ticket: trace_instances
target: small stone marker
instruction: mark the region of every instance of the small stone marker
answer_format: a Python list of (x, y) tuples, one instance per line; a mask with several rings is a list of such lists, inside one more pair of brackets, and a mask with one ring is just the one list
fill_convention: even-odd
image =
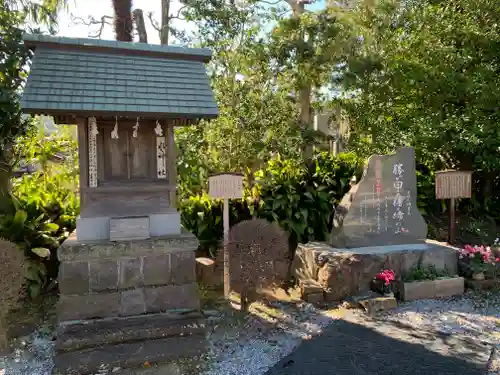
[(122, 218), (110, 218), (110, 231), (109, 235), (110, 241), (133, 240), (139, 240), (151, 238), (150, 237), (149, 217), (126, 217)]
[(230, 287), (229, 264), (229, 251), (228, 247), (229, 235), (229, 229), (230, 225), (229, 220), (229, 199), (243, 198), (243, 175), (235, 173), (221, 173), (209, 177), (209, 195), (215, 199), (223, 199), (223, 214), (224, 236), (224, 296), (229, 299)]
[(344, 197), (336, 208), (333, 223), (333, 227), (330, 239), (330, 244), (339, 248), (348, 248), (417, 243), (425, 241), (427, 233), (427, 226), (416, 205), (417, 190), (414, 152), (413, 148), (400, 148), (392, 155), (372, 155), (369, 159), (362, 178)]
[(255, 301), (259, 290), (281, 286), (287, 277), (289, 266), (289, 248), (288, 235), (277, 223), (273, 223), (263, 219), (252, 219), (239, 222), (230, 229), (228, 246), (230, 258), (230, 268), (231, 290), (241, 294), (241, 310), (247, 310), (250, 303)]
[(451, 245), (455, 240), (455, 199), (462, 198), (471, 198), (472, 172), (470, 171), (464, 171), (448, 170), (446, 171), (440, 171), (436, 173), (435, 183), (436, 189), (436, 199), (449, 199), (449, 218), (448, 241)]

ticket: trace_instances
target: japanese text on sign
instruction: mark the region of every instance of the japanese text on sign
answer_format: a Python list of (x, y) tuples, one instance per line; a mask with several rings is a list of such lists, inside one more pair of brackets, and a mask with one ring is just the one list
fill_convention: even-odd
[(403, 222), (404, 214), (403, 207), (406, 197), (401, 194), (404, 182), (403, 179), (404, 170), (403, 168), (403, 164), (399, 163), (393, 164), (393, 175), (395, 179), (393, 185), (396, 190), (396, 194), (393, 200), (393, 206), (395, 211), (392, 216), (395, 221), (395, 234), (404, 233), (408, 231), (407, 229), (403, 228)]
[(441, 171), (436, 173), (436, 199), (471, 198), (471, 178), (472, 172), (468, 171)]
[(242, 198), (243, 194), (243, 176), (238, 174), (220, 174), (209, 177), (209, 195), (213, 198), (219, 199), (220, 198), (232, 199), (237, 198)]
[(376, 231), (377, 233), (381, 233), (381, 193), (382, 189), (381, 182), (381, 178), (382, 170), (381, 172), (382, 165), (381, 161), (382, 160), (378, 159), (375, 162), (375, 175), (376, 179), (375, 186), (376, 200), (377, 204), (376, 209), (377, 214), (376, 223)]

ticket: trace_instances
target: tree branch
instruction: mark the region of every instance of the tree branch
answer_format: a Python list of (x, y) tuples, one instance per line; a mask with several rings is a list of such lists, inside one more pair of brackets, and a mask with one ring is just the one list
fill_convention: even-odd
[(178, 11), (176, 16), (171, 15), (169, 18), (170, 20), (175, 19), (184, 20), (181, 16), (181, 12), (188, 6), (186, 5), (185, 5), (181, 7)]
[(91, 27), (92, 26), (99, 25), (98, 30), (93, 35), (90, 31), (87, 35), (91, 38), (101, 38), (105, 25), (112, 25), (112, 21), (115, 17), (104, 15), (99, 20), (89, 15), (86, 20), (82, 17), (75, 16), (72, 14), (70, 14), (70, 19), (72, 23), (76, 25), (81, 24)]
[(282, 0), (271, 1), (265, 0), (261, 0), (258, 2), (262, 3), (274, 6), (274, 5), (278, 5)]
[(153, 28), (159, 32), (161, 32), (161, 28), (157, 21), (153, 19), (153, 12), (148, 12), (148, 17), (150, 21)]

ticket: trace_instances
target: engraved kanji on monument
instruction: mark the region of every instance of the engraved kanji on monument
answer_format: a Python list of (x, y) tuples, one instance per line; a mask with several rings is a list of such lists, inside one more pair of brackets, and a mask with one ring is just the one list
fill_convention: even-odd
[(330, 239), (330, 245), (341, 248), (348, 248), (418, 243), (425, 241), (427, 234), (427, 225), (417, 207), (416, 201), (417, 193), (414, 148), (400, 148), (392, 155), (372, 155), (369, 159), (362, 178), (360, 182), (352, 187), (337, 207), (334, 214), (333, 227)]

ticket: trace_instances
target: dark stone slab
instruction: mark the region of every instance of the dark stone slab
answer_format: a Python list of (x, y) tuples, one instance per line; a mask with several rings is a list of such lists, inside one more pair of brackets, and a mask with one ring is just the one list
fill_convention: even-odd
[(57, 307), (57, 313), (60, 321), (66, 321), (99, 318), (119, 316), (120, 306), (120, 294), (116, 292), (114, 293), (107, 293), (80, 295), (73, 295), (69, 296), (65, 295), (60, 296)]
[(110, 291), (117, 290), (118, 286), (118, 264), (117, 260), (113, 259), (102, 259), (98, 260), (93, 260), (89, 262), (90, 266), (90, 285), (91, 291), (95, 292), (104, 291)]
[(184, 251), (182, 252), (173, 252), (171, 255), (171, 276), (170, 283), (178, 285), (186, 284), (191, 283), (196, 281), (196, 267), (195, 252)]
[(89, 265), (87, 261), (77, 261), (73, 262), (65, 262), (61, 263), (58, 278), (59, 289), (62, 294), (84, 294), (89, 293)]
[[(143, 259), (143, 265), (144, 285), (150, 286), (161, 285), (167, 285), (170, 281), (170, 274), (171, 270), (170, 263), (170, 258), (171, 254), (162, 254), (158, 255), (145, 256)], [(194, 259), (193, 261), (193, 267), (194, 265)]]
[(336, 247), (349, 248), (372, 246), (391, 245), (422, 242), (427, 236), (427, 226), (417, 207), (417, 190), (414, 152), (413, 148), (399, 148), (395, 154), (389, 155), (372, 155), (369, 159), (362, 178), (358, 184), (352, 187), (350, 192), (345, 196), (335, 210), (333, 227), (330, 239), (330, 244)]
[(125, 290), (120, 293), (120, 316), (130, 316), (142, 314), (146, 312), (146, 307), (144, 295), (142, 287), (137, 289)]
[(141, 266), (142, 262), (142, 258), (136, 257), (138, 258), (130, 258), (120, 259), (119, 264), (119, 273), (120, 277), (119, 284), (119, 288), (122, 289), (138, 287), (143, 285), (143, 278)]
[(197, 285), (195, 282), (190, 284), (180, 285), (170, 285), (152, 288), (145, 288), (144, 292), (146, 304), (146, 311), (149, 313), (156, 313), (163, 312), (174, 309), (198, 309), (200, 305), (199, 300)]
[(153, 340), (174, 336), (205, 335), (205, 326), (202, 314), (198, 312), (176, 313), (154, 314), (122, 318), (106, 319), (90, 321), (86, 321), (81, 323), (67, 324), (59, 326), (57, 330), (57, 339), (55, 345), (56, 352), (65, 352), (86, 349), (106, 345), (124, 343), (134, 341)]
[(127, 368), (138, 367), (142, 365), (147, 361), (153, 364), (164, 362), (183, 357), (192, 357), (202, 354), (205, 349), (205, 338), (201, 335), (189, 335), (191, 336), (178, 337), (176, 336), (153, 340), (133, 342), (115, 345), (105, 345), (94, 348), (70, 352), (60, 353), (55, 356), (53, 374), (56, 375), (87, 375), (99, 373), (103, 367), (111, 371), (114, 367)]

